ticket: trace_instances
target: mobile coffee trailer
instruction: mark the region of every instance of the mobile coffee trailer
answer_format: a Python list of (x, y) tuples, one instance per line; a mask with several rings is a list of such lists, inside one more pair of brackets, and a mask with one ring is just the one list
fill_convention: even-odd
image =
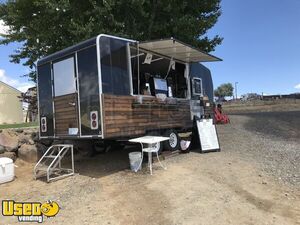
[(177, 131), (192, 130), (194, 115), (201, 117), (200, 96), (206, 95), (213, 101), (213, 89), (210, 71), (198, 62), (216, 61), (220, 59), (181, 42), (173, 38), (165, 40), (158, 40), (146, 42), (141, 42), (113, 36), (103, 34), (50, 55), (38, 61), (38, 101), (40, 129), (40, 139), (84, 139), (117, 140), (156, 132), (170, 137), (170, 141), (166, 145), (171, 150), (178, 147), (178, 136)]

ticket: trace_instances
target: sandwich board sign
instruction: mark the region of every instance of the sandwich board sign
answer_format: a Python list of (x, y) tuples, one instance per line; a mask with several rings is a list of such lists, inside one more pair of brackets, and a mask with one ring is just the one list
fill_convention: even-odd
[(202, 152), (216, 151), (220, 151), (220, 149), (218, 137), (216, 129), (216, 127), (213, 123), (213, 119), (199, 119), (201, 120), (196, 120), (198, 134), (200, 143), (201, 151)]

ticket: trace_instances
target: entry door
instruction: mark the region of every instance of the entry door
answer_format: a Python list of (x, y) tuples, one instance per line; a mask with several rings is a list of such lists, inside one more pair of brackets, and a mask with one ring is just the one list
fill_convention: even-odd
[(54, 106), (55, 128), (55, 136), (75, 136), (79, 135), (78, 109), (78, 101), (76, 83), (76, 77), (74, 56), (58, 61), (53, 63), (53, 68), (54, 90)]

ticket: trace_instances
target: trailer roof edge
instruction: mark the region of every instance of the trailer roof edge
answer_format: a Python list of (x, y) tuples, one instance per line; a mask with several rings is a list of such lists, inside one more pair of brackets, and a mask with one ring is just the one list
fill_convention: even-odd
[(100, 34), (96, 36), (87, 40), (80, 42), (74, 45), (68, 47), (56, 52), (46, 56), (38, 60), (37, 64), (38, 66), (49, 62), (52, 61), (54, 61), (67, 55), (70, 54), (74, 53), (74, 52), (97, 44), (96, 43), (97, 38), (104, 37), (108, 37), (123, 40), (131, 42), (138, 42), (136, 41), (131, 39), (121, 38), (119, 37), (106, 34)]
[(67, 55), (84, 48), (89, 47), (96, 44), (96, 37), (94, 37), (87, 40), (83, 41), (79, 43), (63, 49), (61, 50), (46, 56), (38, 60), (37, 64), (38, 66), (49, 62), (52, 61), (54, 61)]

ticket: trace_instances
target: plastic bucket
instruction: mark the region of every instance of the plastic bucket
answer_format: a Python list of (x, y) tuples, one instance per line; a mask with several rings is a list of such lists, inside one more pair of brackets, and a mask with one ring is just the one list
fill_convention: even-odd
[(14, 164), (12, 159), (5, 157), (1, 158), (0, 159), (0, 184), (3, 183), (5, 183), (13, 180), (15, 176), (14, 171)]
[(191, 142), (192, 141), (185, 140), (181, 140), (180, 144), (181, 150), (185, 152), (186, 150), (187, 152), (190, 146)]
[[(137, 172), (138, 170), (138, 168), (141, 162), (141, 152), (133, 152), (129, 153), (129, 155), (130, 167), (132, 171)], [(139, 171), (141, 168), (140, 166)]]

